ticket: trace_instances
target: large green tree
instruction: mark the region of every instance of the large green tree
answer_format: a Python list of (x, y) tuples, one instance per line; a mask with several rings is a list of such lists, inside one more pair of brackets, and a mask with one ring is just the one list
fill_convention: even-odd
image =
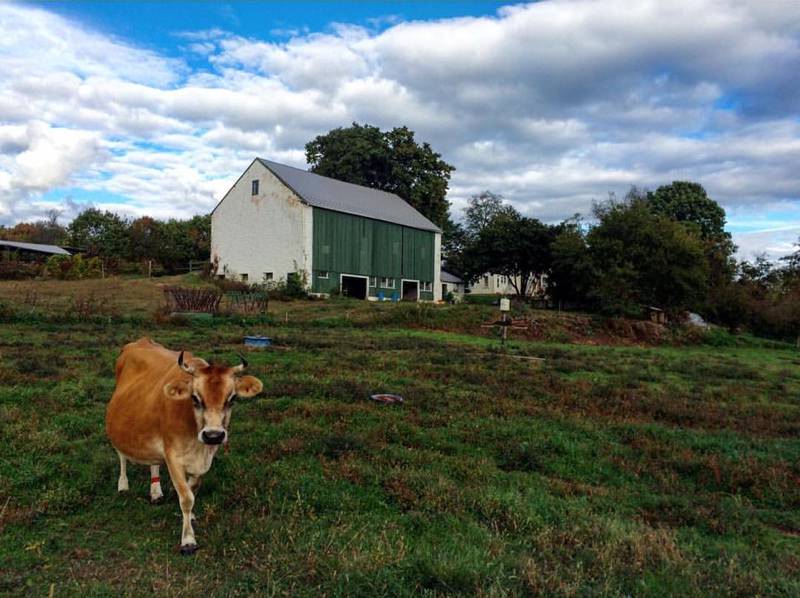
[(726, 217), (724, 209), (708, 195), (703, 186), (698, 183), (686, 181), (675, 181), (670, 184), (661, 186), (654, 192), (646, 192), (646, 198), (652, 211), (681, 223), (698, 235), (702, 240), (706, 259), (709, 265), (709, 278), (707, 288), (709, 289), (708, 308), (713, 310), (714, 297), (719, 294), (719, 288), (728, 286), (733, 280), (736, 273), (736, 262), (734, 258), (736, 248), (729, 233), (725, 231)]
[(101, 211), (95, 208), (91, 208), (84, 211), (76, 217), (68, 227), (69, 244), (76, 247), (86, 250), (88, 255), (114, 259), (123, 259), (128, 256), (129, 244), (129, 223), (118, 215), (108, 211)]
[(474, 239), (499, 216), (506, 215), (513, 217), (517, 215), (515, 208), (509, 204), (503, 203), (503, 197), (488, 190), (486, 190), (469, 198), (467, 205), (464, 209), (464, 229), (467, 236)]
[(718, 203), (709, 197), (702, 185), (694, 182), (684, 181), (675, 181), (671, 184), (661, 186), (654, 192), (647, 193), (647, 198), (653, 211), (672, 219), (696, 227), (701, 237), (707, 239), (723, 237), (727, 235), (724, 229), (725, 223), (725, 211)]
[(655, 306), (674, 311), (698, 308), (705, 299), (708, 283), (708, 262), (705, 258), (703, 243), (696, 233), (667, 216), (654, 213), (646, 200), (635, 198), (621, 202), (611, 201), (595, 206), (595, 215), (599, 221), (586, 236), (593, 266), (597, 272), (596, 283), (591, 293), (603, 310), (613, 313), (640, 313), (648, 306)]
[(594, 287), (596, 274), (587, 243), (583, 225), (577, 215), (554, 227), (554, 237), (550, 247), (551, 255), (551, 266), (547, 276), (548, 293), (552, 299), (560, 304), (565, 302), (579, 305), (588, 306), (590, 293)]
[(306, 144), (306, 157), (312, 172), (337, 179), (398, 194), (439, 227), (446, 228), (449, 216), (449, 203), (446, 198), (450, 177), (454, 167), (441, 159), (441, 155), (435, 152), (427, 142), (419, 143), (414, 139), (414, 132), (404, 126), (382, 132), (378, 127), (353, 123), (351, 127), (334, 129), (323, 135), (318, 136)]
[(473, 281), (486, 272), (507, 276), (517, 295), (526, 296), (534, 280), (548, 272), (552, 259), (550, 248), (553, 238), (554, 229), (533, 218), (524, 217), (511, 207), (503, 210), (489, 221), (468, 244), (464, 252), (464, 275), (467, 280)]

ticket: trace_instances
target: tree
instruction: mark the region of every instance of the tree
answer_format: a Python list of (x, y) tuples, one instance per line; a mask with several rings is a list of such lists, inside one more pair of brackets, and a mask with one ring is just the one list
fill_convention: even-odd
[(621, 202), (611, 201), (595, 206), (595, 214), (599, 222), (586, 236), (592, 263), (597, 272), (596, 285), (591, 293), (604, 311), (615, 313), (640, 314), (645, 307), (653, 305), (672, 311), (695, 309), (705, 299), (708, 282), (708, 264), (701, 239), (686, 227), (663, 215), (654, 213), (646, 200), (637, 198)]
[(133, 221), (130, 226), (129, 231), (129, 251), (126, 257), (132, 261), (153, 260), (159, 261), (160, 248), (163, 241), (163, 223), (148, 216), (144, 216)]
[(779, 259), (786, 264), (782, 269), (784, 278), (794, 284), (800, 281), (800, 238), (795, 245), (798, 249), (793, 253)]
[(353, 123), (351, 127), (334, 129), (305, 144), (306, 158), (313, 173), (397, 194), (440, 228), (444, 228), (448, 220), (449, 203), (446, 198), (450, 176), (455, 168), (441, 159), (441, 155), (433, 151), (428, 143), (419, 144), (414, 138), (414, 132), (406, 127), (397, 127), (389, 131), (381, 131), (378, 127)]
[(67, 234), (66, 228), (59, 224), (58, 219), (61, 213), (57, 210), (49, 210), (46, 215), (46, 218), (31, 223), (27, 222), (21, 222), (10, 228), (4, 226), (0, 226), (0, 239), (34, 243), (62, 245), (66, 240)]
[(487, 190), (469, 198), (468, 203), (464, 210), (464, 229), (467, 236), (471, 238), (477, 238), (481, 231), (492, 223), (494, 219), (501, 215), (507, 215), (512, 217), (516, 214), (516, 210), (510, 204), (504, 204), (502, 196)]
[(729, 233), (724, 230), (726, 221), (724, 209), (715, 201), (709, 197), (701, 184), (687, 181), (674, 181), (673, 183), (659, 187), (655, 192), (648, 192), (644, 194), (653, 212), (665, 216), (686, 226), (702, 239), (704, 249), (704, 253), (709, 266), (708, 293), (704, 308), (710, 314), (716, 313), (715, 301), (738, 296), (727, 287), (733, 282), (736, 272), (737, 266), (734, 256), (736, 248)]
[(534, 279), (543, 275), (549, 270), (552, 258), (550, 248), (553, 238), (553, 229), (533, 218), (523, 217), (512, 208), (495, 216), (470, 242), (464, 253), (465, 273), (466, 279), (473, 281), (486, 272), (507, 276), (517, 295), (526, 296), (530, 286)]
[(551, 267), (548, 273), (548, 292), (551, 298), (559, 303), (564, 302), (586, 305), (596, 278), (595, 272), (580, 219), (577, 215), (556, 226), (554, 232), (554, 239), (550, 248), (552, 258)]
[(660, 186), (655, 192), (647, 193), (647, 199), (653, 211), (677, 221), (696, 227), (702, 239), (714, 239), (729, 236), (724, 229), (726, 219), (724, 209), (716, 202), (709, 197), (701, 184), (687, 181), (675, 181), (669, 185)]
[(85, 249), (88, 255), (114, 259), (123, 259), (128, 256), (129, 242), (128, 231), (129, 223), (116, 214), (108, 211), (102, 212), (95, 208), (90, 208), (78, 215), (68, 227), (69, 243), (73, 246)]

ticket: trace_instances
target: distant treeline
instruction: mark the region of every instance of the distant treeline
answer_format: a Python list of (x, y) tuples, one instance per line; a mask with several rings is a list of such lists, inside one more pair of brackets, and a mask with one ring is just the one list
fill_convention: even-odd
[(58, 212), (51, 212), (47, 218), (38, 221), (19, 223), (12, 227), (0, 226), (0, 239), (65, 246), (78, 249), (86, 259), (99, 258), (106, 272), (148, 271), (151, 267), (155, 273), (178, 273), (186, 270), (190, 261), (208, 261), (210, 253), (210, 215), (196, 216), (187, 220), (159, 220), (146, 216), (131, 220), (110, 212), (92, 208), (84, 211), (66, 226), (58, 224)]
[(649, 307), (657, 307), (674, 316), (693, 310), (709, 320), (735, 329), (746, 328), (758, 334), (787, 339), (800, 336), (800, 250), (774, 263), (761, 256), (753, 262), (735, 260), (736, 247), (725, 229), (725, 212), (698, 183), (677, 181), (651, 192), (634, 188), (621, 200), (614, 197), (593, 206), (594, 221), (587, 222), (576, 216), (553, 226), (523, 215), (491, 191), (470, 198), (462, 222), (447, 229), (444, 249), (448, 269), (472, 282), (488, 272), (507, 276), (519, 295), (524, 295), (536, 279), (545, 281), (547, 295), (552, 304), (610, 315), (645, 316)]

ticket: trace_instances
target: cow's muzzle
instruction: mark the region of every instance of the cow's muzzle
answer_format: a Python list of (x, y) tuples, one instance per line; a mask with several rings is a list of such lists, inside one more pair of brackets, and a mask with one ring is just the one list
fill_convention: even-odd
[(216, 445), (221, 444), (225, 439), (227, 433), (223, 430), (203, 430), (200, 436), (203, 443), (210, 445)]

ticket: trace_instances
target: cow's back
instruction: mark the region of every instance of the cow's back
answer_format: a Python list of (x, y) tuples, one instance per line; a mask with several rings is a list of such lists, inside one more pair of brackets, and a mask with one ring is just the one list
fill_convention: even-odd
[[(106, 421), (106, 431), (113, 445), (130, 459), (144, 463), (158, 463), (163, 453), (163, 444), (161, 420), (163, 416), (163, 402), (167, 400), (163, 394), (164, 384), (183, 375), (177, 362), (178, 354), (146, 338), (125, 345), (117, 361), (116, 368), (116, 387), (107, 408)], [(193, 357), (186, 353), (187, 361)]]

